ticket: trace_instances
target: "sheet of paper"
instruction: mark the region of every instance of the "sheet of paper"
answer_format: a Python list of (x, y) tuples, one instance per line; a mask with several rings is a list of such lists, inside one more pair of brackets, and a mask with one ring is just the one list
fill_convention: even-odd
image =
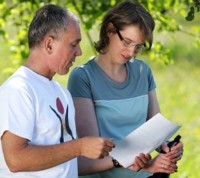
[(132, 132), (122, 140), (116, 142), (116, 146), (112, 151), (110, 154), (113, 157), (124, 167), (127, 167), (133, 164), (134, 161), (136, 156), (137, 156), (141, 153), (150, 153), (163, 143), (171, 138), (173, 135), (181, 126), (175, 124), (168, 120), (163, 116), (159, 113), (153, 117), (138, 128)]

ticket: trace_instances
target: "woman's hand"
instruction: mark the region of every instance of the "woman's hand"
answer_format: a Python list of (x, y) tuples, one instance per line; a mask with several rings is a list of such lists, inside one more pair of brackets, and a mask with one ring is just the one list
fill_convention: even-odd
[(152, 173), (164, 173), (171, 174), (177, 172), (177, 168), (176, 161), (172, 160), (165, 154), (160, 154), (158, 155), (153, 159), (149, 162), (149, 164), (144, 167), (143, 170), (144, 171)]
[(166, 146), (168, 145), (163, 145), (162, 147), (163, 151), (165, 151), (167, 157), (174, 162), (176, 162), (180, 160), (181, 160), (181, 159), (183, 155), (183, 144), (184, 143), (180, 142), (178, 144), (174, 146), (170, 149)]
[(147, 165), (151, 159), (151, 158), (150, 154), (145, 154), (141, 153), (140, 155), (135, 158), (134, 164), (129, 167), (128, 169), (132, 170), (136, 172), (137, 172), (139, 171)]

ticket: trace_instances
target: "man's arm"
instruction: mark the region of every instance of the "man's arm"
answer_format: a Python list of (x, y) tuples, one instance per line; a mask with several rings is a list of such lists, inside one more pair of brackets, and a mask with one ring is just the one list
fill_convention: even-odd
[(100, 138), (94, 137), (86, 137), (79, 139), (67, 142), (61, 144), (45, 146), (39, 146), (29, 145), (27, 139), (18, 136), (6, 130), (1, 138), (2, 140), (2, 146), (5, 159), (7, 164), (9, 168), (12, 172), (27, 171), (37, 171), (47, 169), (70, 160), (76, 157), (81, 156), (87, 157), (93, 159), (101, 158), (107, 155), (114, 145), (112, 141)]

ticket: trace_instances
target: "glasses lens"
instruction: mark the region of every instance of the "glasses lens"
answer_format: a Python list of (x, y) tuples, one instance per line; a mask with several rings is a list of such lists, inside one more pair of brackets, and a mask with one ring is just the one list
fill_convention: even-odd
[(136, 51), (139, 52), (146, 50), (145, 49), (144, 45), (136, 45), (135, 48)]
[(124, 39), (119, 31), (119, 30), (116, 29), (117, 34), (120, 40), (124, 46), (128, 48), (133, 47), (135, 48), (136, 52), (144, 51), (145, 49), (146, 44), (145, 46), (145, 44), (141, 44), (135, 45), (130, 41), (128, 41)]

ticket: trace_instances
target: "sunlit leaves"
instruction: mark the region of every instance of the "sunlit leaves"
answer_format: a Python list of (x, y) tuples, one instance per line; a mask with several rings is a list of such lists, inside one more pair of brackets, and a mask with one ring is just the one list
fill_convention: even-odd
[(151, 59), (159, 62), (165, 65), (171, 63), (173, 63), (173, 59), (172, 58), (170, 49), (169, 49), (165, 47), (164, 46), (163, 44), (159, 42), (155, 42), (152, 47), (152, 51), (150, 51), (150, 57)]
[(192, 21), (195, 17), (195, 13), (197, 12), (200, 12), (200, 0), (193, 0), (193, 5), (191, 6), (189, 11), (186, 17), (184, 18), (188, 21)]
[[(0, 15), (0, 35), (4, 37), (10, 47), (10, 51), (12, 55), (13, 66), (17, 66), (21, 65), (28, 56), (27, 34), (29, 24), (36, 10), (43, 5), (44, 5), (44, 1), (38, 0), (7, 0), (8, 1), (3, 1), (0, 5), (1, 14)], [(9, 70), (4, 70), (10, 72), (10, 68)], [(49, 2), (51, 1), (46, 1)]]
[(195, 11), (193, 5), (190, 9), (190, 10), (186, 18), (184, 18), (188, 21), (192, 21), (194, 19), (194, 15)]
[[(71, 2), (75, 8), (82, 20), (83, 24), (87, 30), (92, 28), (92, 26), (96, 23), (99, 18), (101, 18), (104, 13), (112, 6), (116, 3), (115, 1), (111, 0), (102, 1), (96, 0), (71, 0)], [(120, 2), (119, 0), (118, 2)]]
[(197, 50), (198, 49), (200, 45), (200, 26), (197, 27), (197, 26), (193, 27), (192, 26), (193, 31), (197, 34), (195, 39), (194, 46)]
[[(12, 58), (17, 61), (15, 64), (20, 64), (24, 62), (28, 55), (27, 36), (28, 27), (31, 20), (36, 10), (40, 7), (47, 3), (57, 4), (61, 6), (66, 7), (78, 14), (90, 43), (93, 44), (93, 40), (90, 34), (91, 29), (98, 26), (101, 22), (103, 15), (114, 5), (124, 0), (60, 0), (0, 0), (0, 35), (8, 42), (11, 51), (13, 55)], [(181, 14), (185, 18), (189, 9), (187, 20), (193, 20), (196, 12), (200, 11), (199, 0), (165, 0), (165, 2), (156, 0), (138, 0), (152, 15), (155, 20), (156, 24), (156, 30), (159, 32), (165, 31), (172, 32), (181, 31), (181, 26), (171, 14)], [(155, 58), (155, 60), (163, 61), (165, 64), (171, 61), (171, 55), (169, 50), (162, 44), (155, 43), (152, 50), (150, 54), (152, 58)], [(196, 47), (200, 44), (199, 36), (199, 32), (195, 33), (197, 36), (195, 42)], [(91, 46), (91, 50), (93, 49)]]

